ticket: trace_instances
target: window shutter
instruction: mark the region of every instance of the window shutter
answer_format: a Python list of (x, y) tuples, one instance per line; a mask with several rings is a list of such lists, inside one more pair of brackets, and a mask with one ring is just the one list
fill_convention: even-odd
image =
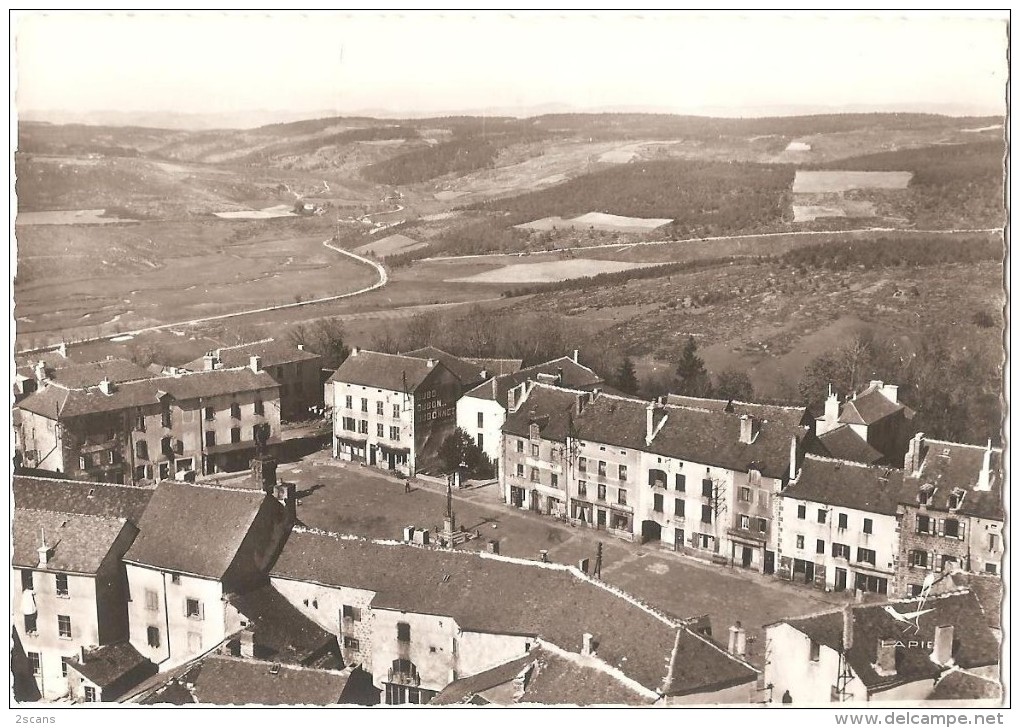
[(908, 554), (908, 566), (913, 566), (915, 563), (915, 552), (913, 551), (909, 551)]
[(204, 602), (199, 602), (199, 619), (200, 619), (204, 620)]
[(966, 523), (962, 521), (958, 524), (958, 536), (959, 540), (965, 540)]
[(183, 610), (183, 615), (188, 618), (188, 599), (184, 598), (182, 602)]
[(933, 519), (937, 524), (937, 533), (940, 537), (944, 535), (944, 519)]

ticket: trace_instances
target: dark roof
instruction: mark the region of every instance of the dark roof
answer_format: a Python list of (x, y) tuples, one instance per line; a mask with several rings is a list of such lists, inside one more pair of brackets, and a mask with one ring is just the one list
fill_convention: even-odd
[[(500, 705), (513, 703), (534, 704), (591, 705), (645, 705), (654, 702), (656, 698), (639, 692), (612, 675), (596, 666), (594, 662), (578, 657), (569, 657), (538, 645), (525, 655), (481, 673), (454, 681), (431, 701), (430, 705), (463, 704), (482, 693), (504, 686), (508, 688), (487, 702)], [(515, 695), (512, 682), (523, 673), (523, 691)]]
[[(46, 370), (51, 380), (67, 388), (83, 388), (91, 386), (97, 386), (104, 377), (114, 382), (125, 382), (152, 378), (154, 374), (149, 370), (123, 358), (113, 358), (105, 360), (82, 363), (61, 362), (56, 366), (46, 365)], [(33, 367), (22, 367), (23, 371), (35, 372)]]
[(953, 580), (974, 594), (983, 612), (986, 624), (993, 630), (1001, 630), (1001, 613), (1003, 609), (1003, 582), (1000, 576), (977, 573), (960, 572), (953, 574)]
[(340, 382), (402, 392), (413, 392), (431, 373), (435, 366), (442, 366), (441, 362), (429, 367), (427, 360), (411, 356), (390, 354), (363, 350), (352, 353), (329, 379), (330, 382)]
[(960, 670), (951, 670), (940, 679), (931, 693), (927, 696), (927, 700), (935, 701), (952, 700), (988, 700), (997, 701), (1002, 699), (1002, 684), (996, 681)]
[(516, 412), (508, 413), (502, 432), (525, 437), (529, 436), (531, 422), (539, 424), (541, 438), (564, 443), (569, 433), (573, 414), (576, 410), (577, 399), (582, 393), (534, 383), (527, 397)]
[[(981, 617), (981, 610), (975, 597), (968, 592), (928, 598), (925, 602), (917, 599), (853, 607), (853, 642), (848, 658), (851, 668), (870, 691), (879, 691), (899, 685), (924, 679), (935, 679), (944, 669), (930, 660), (930, 650), (897, 648), (895, 675), (881, 676), (874, 669), (880, 640), (904, 639), (904, 624), (888, 613), (887, 607), (901, 613), (929, 610), (918, 617), (918, 632), (910, 628), (909, 639), (925, 642), (933, 641), (936, 626), (954, 626), (955, 664), (966, 669), (995, 665), (999, 659), (999, 644)], [(841, 649), (843, 626), (842, 610), (818, 615), (784, 621), (816, 642), (836, 651)]]
[(137, 525), (154, 492), (154, 488), (25, 476), (14, 476), (13, 481), (14, 504), (16, 508), (117, 518), (124, 518)]
[(992, 520), (1003, 520), (1004, 514), (1002, 480), (1000, 469), (1002, 464), (1002, 449), (991, 448), (989, 459), (990, 469), (989, 490), (979, 491), (976, 487), (986, 452), (985, 447), (927, 439), (923, 441), (925, 450), (919, 471), (905, 476), (901, 499), (903, 504), (917, 504), (919, 490), (926, 485), (933, 485), (937, 487), (930, 497), (927, 507), (933, 510), (949, 511), (949, 498), (954, 488), (963, 489), (966, 493), (957, 513)]
[(782, 493), (782, 497), (805, 500), (832, 506), (849, 508), (877, 514), (896, 515), (899, 494), (902, 487), (903, 471), (891, 468), (870, 466), (806, 455), (797, 479)]
[(482, 358), (465, 358), (464, 360), (474, 364), (485, 370), (488, 375), (495, 376), (501, 376), (514, 373), (520, 370), (523, 365), (523, 359), (504, 359)]
[(650, 403), (634, 399), (599, 395), (575, 420), (575, 428), (579, 439), (639, 450), (692, 462), (744, 472), (753, 467), (768, 477), (783, 478), (789, 473), (791, 439), (802, 439), (808, 430), (800, 423), (801, 415), (797, 410), (777, 407), (773, 419), (759, 421), (759, 432), (750, 443), (740, 443), (741, 415), (717, 410), (708, 410), (668, 405), (656, 405), (654, 422), (657, 427), (664, 415), (668, 418), (650, 444), (645, 445), (647, 409)]
[(225, 705), (329, 705), (339, 703), (349, 676), (348, 672), (315, 669), (220, 655), (211, 655), (187, 674), (185, 680), (193, 683), (192, 694), (198, 704)]
[(857, 434), (849, 425), (842, 425), (830, 431), (818, 436), (815, 440), (821, 445), (819, 455), (837, 459), (873, 465), (883, 460), (885, 456)]
[[(116, 540), (125, 529), (137, 530), (124, 519), (30, 510), (16, 508), (14, 512), (12, 565), (16, 567), (94, 575), (113, 547)], [(40, 567), (38, 549), (41, 545), (43, 531), (47, 545), (51, 550), (46, 567)]]
[(839, 418), (840, 423), (870, 425), (902, 410), (909, 414), (913, 412), (902, 403), (893, 402), (882, 393), (878, 382), (873, 382), (864, 390), (842, 406)]
[(257, 589), (241, 594), (228, 594), (227, 599), (249, 622), (254, 631), (255, 656), (267, 660), (290, 663), (302, 663), (317, 656), (323, 650), (336, 645), (334, 636), (306, 617), (271, 585), (265, 585)]
[[(317, 359), (321, 359), (321, 356), (310, 351), (299, 349), (296, 345), (272, 339), (262, 341), (245, 343), (229, 347), (222, 347), (215, 351), (221, 366), (225, 368), (240, 367), (245, 367), (249, 365), (251, 356), (259, 356), (263, 367)], [(204, 369), (205, 363), (204, 357), (200, 357), (182, 366), (183, 368), (195, 371), (200, 371)]]
[(576, 362), (571, 357), (561, 357), (544, 363), (525, 368), (508, 375), (495, 377), (495, 384), (488, 380), (471, 390), (464, 396), (471, 396), (476, 398), (494, 400), (505, 407), (508, 391), (526, 381), (532, 380), (540, 381), (539, 374), (557, 377), (562, 369), (562, 381), (550, 382), (565, 388), (580, 389), (591, 389), (602, 383), (602, 379), (590, 369)]
[(191, 373), (178, 376), (153, 377), (145, 380), (116, 384), (111, 394), (104, 394), (98, 387), (72, 390), (66, 389), (57, 384), (50, 385), (30, 395), (19, 403), (20, 408), (53, 419), (70, 417), (101, 412), (107, 412), (159, 403), (161, 394), (168, 394), (180, 401), (243, 392), (279, 388), (279, 384), (264, 371), (254, 372), (247, 368), (240, 368)]
[(140, 654), (128, 641), (109, 645), (105, 645), (86, 652), (84, 664), (77, 658), (71, 661), (71, 667), (94, 684), (102, 688), (114, 683), (135, 671), (151, 665), (151, 673), (156, 673), (157, 666)]
[(186, 573), (209, 578), (221, 578), (230, 566), (267, 496), (261, 491), (232, 490), (162, 481), (156, 488), (139, 524), (140, 534), (124, 557), (125, 561), (169, 571)]
[[(451, 616), (463, 630), (508, 634), (533, 635), (569, 651), (580, 652), (584, 632), (592, 633), (599, 642), (597, 656), (651, 690), (664, 688), (669, 692), (706, 691), (735, 679), (754, 680), (756, 673), (750, 667), (713, 647), (710, 655), (699, 637), (627, 599), (560, 567), (519, 562), (472, 553), (443, 551), (337, 537), (333, 535), (294, 530), (272, 570), (273, 577), (375, 591), (372, 608)], [(670, 665), (678, 631), (682, 637), (677, 662), (692, 656), (697, 669), (689, 674)], [(672, 669), (673, 681), (665, 686), (667, 671)]]
[(479, 365), (453, 355), (432, 346), (427, 346), (413, 351), (406, 352), (402, 355), (422, 359), (431, 359), (442, 362), (460, 382), (463, 387), (472, 386), (483, 380), (483, 367)]

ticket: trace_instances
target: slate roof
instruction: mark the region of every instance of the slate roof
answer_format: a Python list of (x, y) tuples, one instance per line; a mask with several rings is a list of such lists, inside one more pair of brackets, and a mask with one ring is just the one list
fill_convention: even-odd
[(872, 513), (895, 516), (903, 478), (903, 470), (879, 466), (865, 466), (860, 464), (821, 458), (806, 454), (797, 479), (782, 493), (782, 497), (809, 501), (832, 506), (849, 508)]
[[(498, 697), (487, 701), (500, 706), (514, 703), (533, 704), (592, 705), (649, 705), (656, 700), (628, 686), (616, 677), (579, 657), (572, 659), (538, 645), (526, 655), (472, 676), (454, 681), (431, 700), (430, 705), (463, 704), (482, 693), (504, 686)], [(523, 692), (515, 696), (513, 682), (522, 672), (526, 673)]]
[(957, 513), (992, 520), (1004, 520), (1003, 495), (1003, 482), (1000, 470), (1002, 463), (1002, 449), (996, 448), (991, 449), (990, 466), (990, 491), (979, 491), (975, 489), (983, 464), (986, 447), (927, 439), (923, 442), (925, 450), (919, 471), (915, 474), (906, 474), (900, 501), (906, 505), (918, 505), (918, 491), (926, 484), (936, 486), (927, 507), (933, 510), (949, 512), (949, 498), (954, 488), (962, 488), (967, 492)]
[[(52, 381), (71, 389), (97, 386), (104, 377), (115, 382), (123, 382), (147, 379), (155, 376), (149, 370), (123, 358), (110, 358), (112, 359), (81, 363), (61, 363), (54, 367), (46, 362), (46, 371)], [(19, 372), (34, 376), (34, 366), (19, 367)]]
[(13, 476), (13, 491), (15, 508), (48, 511), (115, 518), (123, 518), (137, 525), (155, 489), (151, 487), (131, 486), (27, 476)]
[[(245, 367), (249, 365), (251, 356), (259, 356), (263, 367), (280, 365), (290, 363), (313, 360), (323, 357), (310, 351), (299, 349), (296, 345), (273, 339), (268, 339), (262, 341), (245, 343), (227, 347), (222, 347), (216, 350), (222, 368)], [(205, 366), (204, 357), (200, 357), (182, 366), (182, 368), (194, 371), (202, 371)]]
[(337, 645), (335, 637), (305, 616), (273, 587), (267, 584), (257, 589), (240, 594), (228, 594), (226, 598), (248, 621), (254, 630), (255, 657), (276, 662), (299, 664), (316, 657), (322, 652)]
[(362, 350), (349, 356), (330, 378), (329, 382), (340, 382), (402, 392), (412, 392), (432, 373), (434, 366), (443, 366), (440, 362), (429, 367), (426, 359), (403, 355), (388, 354)]
[(1002, 685), (996, 681), (959, 670), (952, 670), (940, 679), (931, 693), (927, 696), (927, 700), (934, 701), (964, 700), (973, 701), (979, 700), (998, 701), (1002, 699)]
[(737, 414), (746, 414), (766, 420), (780, 420), (787, 422), (807, 425), (813, 422), (813, 418), (806, 407), (793, 405), (780, 405), (753, 403), (734, 400), (695, 397), (686, 395), (667, 394), (665, 403), (697, 409), (703, 409), (725, 411)]
[[(137, 532), (125, 519), (21, 509), (16, 508), (14, 512), (12, 565), (16, 567), (91, 575), (96, 574), (102, 562), (110, 552), (116, 540), (125, 529)], [(46, 566), (40, 567), (38, 551), (43, 531), (51, 552)]]
[(483, 380), (483, 367), (479, 365), (458, 357), (432, 346), (427, 346), (413, 351), (405, 352), (404, 356), (422, 359), (432, 359), (442, 362), (454, 375), (460, 382), (463, 387), (472, 386)]
[(523, 359), (469, 358), (464, 358), (464, 360), (474, 364), (485, 370), (488, 375), (495, 376), (502, 376), (514, 373), (520, 370), (523, 366)]
[(817, 437), (816, 441), (820, 445), (818, 454), (827, 457), (873, 465), (884, 459), (884, 454), (874, 448), (862, 438), (848, 425), (842, 425)]
[(243, 392), (279, 388), (279, 384), (264, 371), (254, 372), (247, 368), (240, 368), (191, 373), (178, 376), (153, 377), (145, 380), (116, 384), (112, 394), (103, 394), (98, 387), (71, 390), (52, 384), (26, 397), (18, 405), (21, 409), (39, 414), (50, 419), (60, 419), (89, 414), (114, 411), (159, 403), (161, 394), (167, 393), (179, 401)]
[(140, 534), (124, 557), (124, 561), (165, 570), (218, 579), (223, 576), (235, 558), (242, 543), (267, 496), (261, 491), (230, 490), (163, 481), (158, 484), (139, 524)]
[[(904, 623), (897, 620), (886, 611), (886, 604), (853, 607), (853, 644), (848, 657), (852, 670), (872, 693), (919, 680), (935, 679), (944, 669), (930, 660), (930, 650), (897, 648), (895, 675), (881, 676), (874, 669), (880, 639), (904, 639)], [(981, 610), (973, 594), (966, 592), (928, 598), (924, 603), (917, 599), (886, 603), (901, 613), (932, 609), (918, 617), (919, 632), (910, 627), (909, 640), (933, 641), (936, 626), (954, 626), (954, 658), (958, 666), (968, 669), (998, 664), (1000, 646), (981, 616)], [(843, 628), (842, 610), (818, 615), (783, 621), (808, 636), (814, 641), (836, 651), (841, 647)]]
[(543, 438), (564, 443), (569, 433), (573, 414), (576, 410), (577, 398), (584, 393), (538, 384), (534, 384), (525, 400), (517, 411), (509, 413), (502, 428), (504, 433), (526, 437), (530, 436), (530, 427), (532, 420), (540, 425), (540, 433)]
[(156, 674), (157, 666), (140, 654), (128, 641), (109, 645), (105, 645), (86, 652), (84, 664), (77, 658), (70, 663), (73, 669), (101, 688), (107, 687), (135, 671), (140, 671), (146, 667), (151, 667), (151, 674)]
[(521, 369), (515, 373), (495, 378), (495, 388), (490, 380), (483, 383), (463, 395), (481, 399), (494, 400), (505, 407), (509, 390), (528, 380), (539, 380), (538, 374), (557, 376), (562, 369), (563, 380), (555, 383), (562, 387), (581, 390), (591, 389), (602, 383), (602, 379), (590, 369), (579, 364), (569, 357), (561, 357), (544, 363)]
[(870, 425), (902, 410), (910, 417), (914, 413), (902, 403), (894, 403), (883, 394), (876, 383), (871, 383), (867, 388), (843, 405), (839, 418), (839, 422), (847, 424), (859, 424)]
[[(755, 671), (694, 634), (620, 596), (563, 569), (467, 553), (416, 548), (411, 546), (341, 538), (333, 535), (294, 530), (271, 572), (272, 577), (375, 591), (372, 607), (453, 617), (463, 630), (505, 634), (533, 635), (569, 651), (580, 652), (584, 632), (592, 633), (598, 641), (597, 656), (651, 690), (663, 688), (669, 693), (711, 690), (718, 684), (755, 680)], [(665, 685), (668, 671), (674, 679)], [(679, 632), (680, 646), (674, 649)]]
[(761, 421), (758, 435), (749, 443), (740, 442), (741, 419), (739, 414), (667, 405), (656, 407), (655, 422), (657, 426), (664, 414), (668, 418), (650, 445), (645, 445), (647, 401), (600, 395), (574, 419), (578, 439), (642, 451), (701, 464), (745, 472), (754, 466), (766, 477), (783, 478), (789, 474), (790, 447), (792, 438), (802, 439), (807, 431), (800, 421), (797, 411), (780, 408), (776, 419)]

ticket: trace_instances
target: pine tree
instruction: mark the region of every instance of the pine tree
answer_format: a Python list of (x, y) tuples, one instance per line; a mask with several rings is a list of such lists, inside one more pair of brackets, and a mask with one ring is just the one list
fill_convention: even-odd
[(638, 390), (638, 381), (635, 366), (633, 361), (629, 356), (624, 358), (616, 374), (615, 385), (621, 391), (628, 394), (636, 394)]
[(697, 345), (693, 336), (689, 335), (676, 370), (678, 379), (679, 393), (691, 396), (705, 397), (711, 395), (711, 383), (703, 361), (697, 354)]

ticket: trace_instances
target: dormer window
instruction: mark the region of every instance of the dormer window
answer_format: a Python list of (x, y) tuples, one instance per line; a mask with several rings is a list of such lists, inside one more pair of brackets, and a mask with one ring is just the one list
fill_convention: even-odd
[(955, 510), (959, 509), (963, 502), (966, 492), (965, 490), (958, 488), (954, 488), (949, 497), (948, 504), (950, 510)]
[(918, 503), (921, 505), (926, 505), (930, 504), (937, 488), (930, 484), (924, 484), (921, 488), (918, 494)]
[(529, 429), (529, 433), (530, 439), (538, 439), (540, 435), (539, 426), (537, 423), (531, 423)]

